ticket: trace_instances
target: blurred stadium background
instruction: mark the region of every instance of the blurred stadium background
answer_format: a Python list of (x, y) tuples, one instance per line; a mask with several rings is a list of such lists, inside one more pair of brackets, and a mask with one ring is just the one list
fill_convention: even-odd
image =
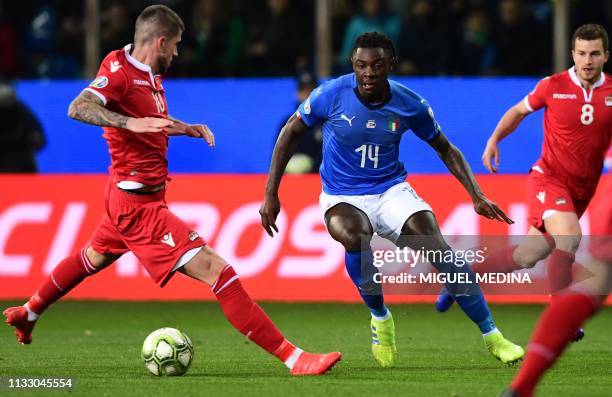
[[(224, 256), (239, 269), (256, 299), (357, 301), (344, 273), (342, 248), (325, 233), (317, 204), (320, 185), (316, 175), (295, 175), (285, 181), (282, 191), (281, 235), (269, 240), (260, 228), (257, 211), (275, 138), (284, 120), (296, 108), (298, 88), (311, 89), (316, 75), (320, 81), (348, 70), (347, 56), (355, 36), (366, 30), (382, 30), (394, 39), (401, 60), (395, 77), (429, 100), (446, 134), (464, 152), (488, 194), (518, 222), (508, 227), (475, 217), (468, 198), (431, 149), (407, 133), (402, 143), (401, 155), (416, 189), (434, 208), (446, 235), (520, 235), (526, 231), (524, 195), (526, 172), (538, 156), (541, 144), (541, 112), (527, 119), (516, 133), (502, 144), (502, 176), (487, 176), (479, 158), (485, 141), (506, 108), (527, 94), (541, 77), (569, 66), (569, 37), (576, 26), (591, 21), (607, 26), (612, 19), (612, 1), (486, 0), (425, 1), (421, 0), (302, 1), (278, 0), (236, 1), (206, 0), (177, 0), (162, 2), (177, 10), (187, 25), (179, 52), (165, 83), (171, 115), (183, 120), (207, 123), (218, 136), (215, 150), (185, 138), (171, 139), (169, 158), (173, 180), (169, 193), (172, 209), (189, 221)], [(7, 173), (0, 177), (0, 298), (25, 298), (62, 257), (84, 245), (102, 212), (102, 191), (109, 160), (101, 130), (71, 120), (65, 115), (69, 103), (95, 74), (102, 56), (131, 42), (135, 17), (151, 1), (34, 1), (20, 2), (0, 1), (0, 75), (3, 81), (0, 91), (0, 168)], [(182, 279), (160, 292), (148, 279), (132, 255), (126, 255), (112, 268), (72, 293), (71, 297), (111, 299), (154, 299), (211, 298)], [(320, 147), (320, 133), (312, 131), (309, 156)], [(589, 213), (582, 220), (588, 232)], [(423, 297), (394, 298), (409, 301)]]

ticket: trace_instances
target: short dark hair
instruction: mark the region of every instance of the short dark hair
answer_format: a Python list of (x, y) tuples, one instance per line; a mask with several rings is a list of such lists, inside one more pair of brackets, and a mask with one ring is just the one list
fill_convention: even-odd
[(167, 37), (174, 37), (185, 30), (185, 26), (182, 20), (178, 14), (168, 7), (164, 5), (152, 5), (144, 9), (137, 18), (135, 26), (135, 33), (134, 42), (145, 43), (156, 37), (164, 36)]
[(366, 32), (356, 38), (354, 46), (352, 50), (351, 55), (352, 56), (358, 48), (381, 48), (390, 55), (392, 60), (395, 62), (397, 59), (395, 47), (392, 41), (389, 37), (382, 33), (376, 32)]
[(600, 39), (602, 40), (604, 50), (607, 51), (609, 50), (609, 41), (607, 32), (603, 26), (598, 24), (587, 24), (581, 26), (577, 28), (572, 37), (572, 49), (576, 48), (575, 47), (575, 43), (577, 39), (586, 40), (590, 41)]

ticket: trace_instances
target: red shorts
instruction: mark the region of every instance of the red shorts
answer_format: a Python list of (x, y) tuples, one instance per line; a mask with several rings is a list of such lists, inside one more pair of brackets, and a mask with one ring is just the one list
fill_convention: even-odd
[(612, 262), (612, 178), (603, 178), (598, 195), (598, 199), (594, 201), (590, 211), (591, 215), (590, 224), (591, 230), (590, 243), (589, 245), (592, 256), (607, 262)]
[(564, 183), (550, 176), (541, 173), (533, 169), (529, 175), (527, 183), (527, 191), (529, 210), (528, 220), (530, 225), (536, 228), (542, 232), (545, 232), (544, 222), (543, 218), (547, 211), (574, 212), (580, 218), (584, 213), (590, 201), (591, 197), (587, 199), (580, 199), (573, 197)]
[(106, 213), (101, 220), (90, 239), (92, 248), (97, 252), (103, 254), (108, 253), (121, 255), (131, 250), (146, 269), (152, 279), (162, 287), (167, 283), (173, 274), (172, 270), (183, 254), (192, 249), (206, 245), (204, 240), (168, 209), (165, 200), (165, 190), (160, 191), (152, 194), (140, 195), (124, 192), (109, 181), (105, 190), (105, 199)]

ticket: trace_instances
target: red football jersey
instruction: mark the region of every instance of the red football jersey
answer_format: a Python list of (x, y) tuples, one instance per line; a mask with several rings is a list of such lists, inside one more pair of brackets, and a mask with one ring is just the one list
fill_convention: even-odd
[[(137, 118), (148, 117), (168, 118), (167, 105), (160, 75), (153, 75), (150, 66), (143, 64), (130, 55), (132, 45), (128, 45), (121, 50), (111, 52), (103, 60), (96, 78), (86, 89), (100, 98), (109, 110), (128, 116)], [(125, 129), (110, 127), (103, 127), (105, 138), (108, 144), (111, 161), (109, 171), (115, 183), (122, 181), (133, 181), (148, 185), (158, 185), (167, 181), (167, 154), (168, 136), (165, 132), (155, 133), (134, 133)]]
[(539, 82), (534, 91), (526, 96), (524, 102), (527, 108), (532, 111), (545, 107), (544, 120), (544, 139), (541, 157), (533, 168), (559, 179), (564, 182), (573, 196), (580, 199), (589, 199), (594, 192), (601, 174), (605, 155), (611, 141), (612, 133), (612, 76), (603, 73), (591, 90), (583, 89), (573, 67), (568, 70), (543, 79)]

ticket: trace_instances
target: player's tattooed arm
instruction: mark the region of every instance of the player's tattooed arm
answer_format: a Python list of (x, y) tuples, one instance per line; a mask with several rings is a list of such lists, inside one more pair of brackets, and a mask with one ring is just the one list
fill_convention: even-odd
[(71, 103), (68, 110), (68, 116), (73, 119), (86, 123), (99, 126), (106, 126), (111, 127), (126, 128), (129, 117), (106, 109), (102, 100), (90, 92), (86, 91), (82, 91)]
[(280, 202), (278, 196), (278, 191), (283, 174), (288, 162), (294, 153), (300, 138), (308, 129), (308, 128), (295, 112), (282, 128), (274, 148), (266, 186), (264, 200), (260, 209), (260, 213), (262, 225), (269, 235), (273, 237), (273, 231), (279, 232), (275, 222), (280, 210)]
[(470, 195), (474, 204), (475, 211), (479, 214), (488, 218), (511, 224), (513, 221), (494, 203), (487, 199), (481, 190), (468, 163), (459, 149), (450, 142), (441, 131), (433, 140), (429, 141), (430, 146), (434, 149), (450, 171), (455, 177), (465, 188)]
[(150, 117), (136, 118), (123, 115), (106, 109), (102, 100), (90, 92), (86, 91), (82, 91), (71, 103), (68, 110), (68, 116), (74, 119), (88, 124), (106, 127), (114, 127), (127, 129), (135, 133), (150, 133), (161, 132), (173, 125), (172, 121), (164, 118)]

